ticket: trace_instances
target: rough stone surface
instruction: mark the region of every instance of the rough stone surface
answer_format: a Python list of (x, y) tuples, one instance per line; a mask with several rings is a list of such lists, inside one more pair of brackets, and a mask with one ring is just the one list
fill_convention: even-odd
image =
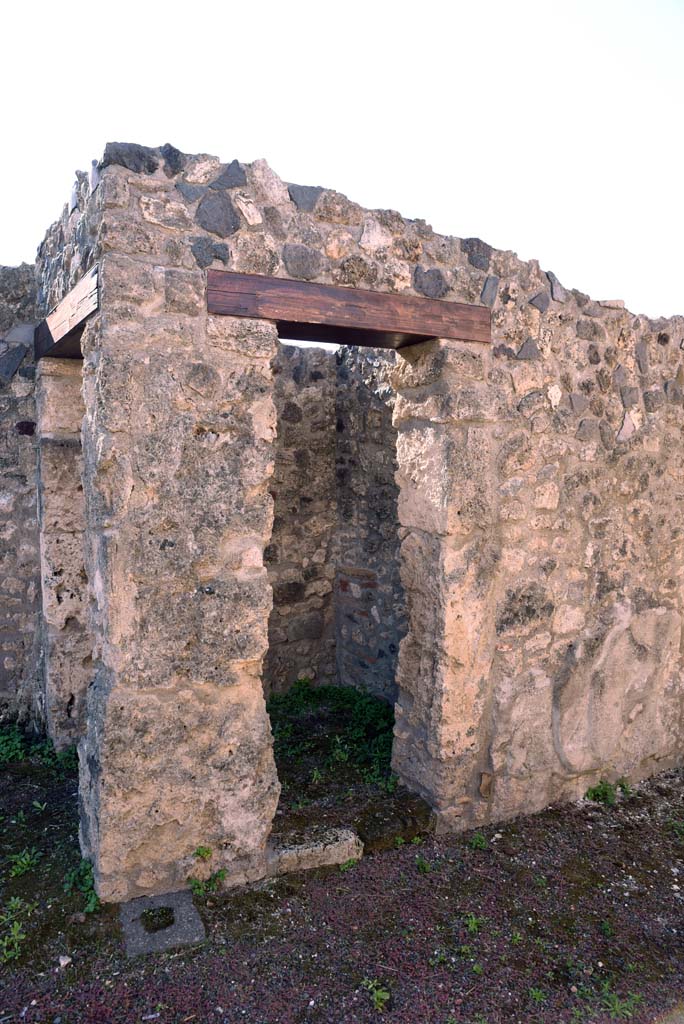
[(414, 278), (414, 284), (417, 291), (421, 294), (433, 299), (438, 299), (443, 297), (449, 291), (449, 286), (442, 271), (437, 268), (432, 268), (425, 270), (422, 266), (415, 267)]
[(104, 155), (100, 165), (103, 168), (113, 164), (118, 164), (134, 172), (143, 172), (151, 174), (159, 167), (159, 155), (157, 150), (136, 144), (120, 143), (115, 143), (106, 144)]
[(317, 200), (324, 190), (322, 188), (314, 186), (302, 186), (291, 183), (288, 187), (289, 196), (300, 211), (311, 212), (314, 210)]
[[(425, 294), (424, 281), (448, 283), (448, 301), (480, 303), (488, 276), (500, 279), (491, 303), (493, 346), (433, 341), (401, 351), (392, 369), (394, 422), (401, 575), (408, 623), (399, 651), (394, 766), (403, 782), (429, 800), (443, 828), (458, 828), (540, 809), (551, 801), (575, 799), (601, 777), (637, 779), (682, 760), (684, 744), (682, 635), (684, 544), (679, 505), (684, 479), (681, 436), (684, 319), (651, 320), (558, 286), (550, 273), (475, 239), (448, 239), (391, 211), (368, 211), (329, 189), (302, 203), (262, 160), (243, 167), (247, 183), (230, 192), (240, 212), (196, 219), (203, 202), (230, 201), (228, 192), (207, 187), (223, 173), (217, 157), (166, 158), (154, 150), (108, 162), (93, 193), (84, 176), (77, 179), (76, 204), (48, 234), (38, 257), (39, 306), (53, 305), (97, 258), (103, 269), (103, 306), (84, 334), (86, 553), (95, 679), (88, 692), (87, 733), (80, 746), (83, 851), (94, 859), (97, 887), (105, 900), (176, 889), (184, 883), (196, 845), (210, 845), (232, 883), (268, 874), (268, 838), (278, 793), (261, 682), (272, 598), (262, 553), (271, 540), (273, 471), (278, 459), (272, 361), (276, 352), (275, 328), (263, 322), (206, 316), (203, 279), (192, 245), (231, 230), (227, 268), (245, 273), (294, 274), (286, 245), (317, 254), (315, 280), (400, 294)], [(314, 644), (326, 639), (326, 594), (321, 605), (286, 625), (287, 642)], [(280, 408), (281, 429), (309, 431), (312, 417), (292, 388)], [(298, 601), (303, 576), (283, 581), (281, 608)], [(373, 441), (369, 430), (353, 457), (367, 467)], [(551, 301), (544, 310), (530, 301), (551, 288)], [(389, 497), (387, 461), (376, 486)], [(208, 189), (192, 201), (178, 186)], [(19, 369), (9, 388), (31, 387)], [(375, 477), (364, 468), (365, 488), (376, 487)], [(362, 574), (348, 576), (363, 595)], [(14, 433), (30, 450), (36, 440)]]
[(305, 245), (299, 244), (286, 244), (283, 248), (283, 259), (289, 275), (298, 279), (311, 280), (317, 277), (321, 267), (322, 261), (320, 254), (315, 250)]
[(389, 378), (395, 363), (395, 354), (377, 350), (343, 349), (338, 365), (336, 413), (337, 446), (336, 455), (337, 531), (335, 541), (335, 593), (334, 598), (337, 680), (394, 702), (397, 694), (396, 673), (399, 644), (406, 631), (406, 607), (399, 569), (397, 458), (397, 435), (392, 423), (395, 396)]
[[(272, 527), (272, 501), (268, 492), (275, 428), (270, 363), (276, 349), (275, 328), (263, 322), (208, 317), (193, 278), (186, 274), (182, 302), (166, 288), (168, 275), (126, 256), (109, 252), (102, 264), (104, 294), (125, 296), (125, 301), (112, 301), (107, 318), (92, 318), (84, 335), (84, 400), (83, 450), (87, 532), (86, 567), (91, 593), (95, 672), (88, 694), (86, 734), (80, 745), (81, 843), (93, 861), (98, 892), (111, 901), (183, 887), (197, 846), (206, 845), (217, 851), (212, 869), (225, 868), (233, 878), (262, 877), (266, 863), (266, 844), (279, 793), (260, 677), (271, 597), (262, 555)], [(138, 345), (140, 323), (155, 324), (142, 348)]]
[(6, 349), (0, 356), (0, 386), (9, 384), (22, 363), (28, 351), (28, 347), (23, 344), (18, 344)]
[(33, 266), (25, 263), (15, 267), (0, 266), (0, 339), (7, 340), (7, 335), (14, 326), (23, 322), (29, 322), (34, 320), (36, 299), (35, 270)]
[(229, 197), (222, 192), (209, 192), (200, 200), (195, 216), (198, 225), (208, 231), (221, 237), (229, 236), (235, 233), (240, 225), (239, 217)]
[(480, 297), (483, 304), (492, 307), (494, 304), (498, 290), (499, 284), (499, 278), (495, 275), (489, 275), (485, 280)]
[(244, 170), (237, 160), (234, 160), (224, 168), (219, 176), (211, 182), (209, 187), (213, 189), (228, 189), (238, 187), (246, 184), (246, 178)]
[(85, 708), (87, 689), (93, 677), (92, 647), (87, 620), (87, 596), (84, 547), (85, 510), (81, 473), (81, 426), (84, 410), (81, 392), (82, 366), (79, 360), (44, 358), (39, 362), (36, 386), (39, 451), (38, 471), (42, 606), (42, 673), (47, 731), (58, 749), (76, 742), (85, 732)]
[(544, 291), (538, 293), (530, 299), (530, 304), (536, 308), (542, 313), (545, 313), (548, 309), (551, 299), (549, 293)]
[(351, 860), (359, 860), (363, 854), (363, 843), (353, 830), (344, 828), (321, 828), (318, 832), (302, 837), (276, 836), (269, 849), (269, 874), (276, 876), (291, 872), (336, 865), (346, 863)]
[(493, 252), (492, 247), (478, 238), (470, 238), (462, 240), (461, 245), (463, 251), (467, 256), (468, 262), (477, 269), (485, 271), (489, 268), (491, 256)]
[(281, 345), (274, 363), (274, 395), (278, 421), (274, 471), (270, 485), (274, 503), (273, 530), (265, 555), (273, 596), (273, 608), (269, 621), (269, 646), (264, 668), (264, 688), (267, 693), (282, 691), (302, 676), (327, 684), (335, 681), (334, 618), (332, 598), (335, 567), (333, 545), (336, 529), (335, 450), (336, 353)]
[(404, 603), (399, 574), (396, 469), (396, 434), (391, 423), (394, 395), (388, 380), (395, 355), (374, 350), (344, 348), (338, 352), (281, 346), (274, 364), (278, 434), (271, 490), (274, 500), (274, 526), (265, 557), (275, 600), (269, 623), (269, 647), (264, 668), (265, 693), (286, 689), (298, 677), (306, 676), (318, 682), (352, 685), (392, 701), (396, 697), (395, 672), (399, 642), (405, 630)]
[(35, 267), (23, 264), (17, 267), (0, 267), (0, 695), (0, 720), (10, 716), (31, 717), (37, 726), (43, 725), (43, 713), (41, 701), (39, 626), (40, 578), (38, 548), (37, 499), (35, 482), (37, 453), (34, 429), (36, 420), (31, 341), (36, 311)]

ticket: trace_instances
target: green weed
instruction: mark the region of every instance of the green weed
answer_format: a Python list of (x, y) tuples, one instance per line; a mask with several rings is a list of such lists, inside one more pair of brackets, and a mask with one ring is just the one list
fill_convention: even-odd
[(428, 962), (431, 967), (435, 967), (449, 962), (450, 958), (446, 950), (442, 949), (437, 949), (429, 959)]
[(26, 749), (24, 737), (16, 725), (13, 725), (0, 730), (0, 765), (6, 765), (24, 760), (26, 756)]
[(358, 860), (354, 858), (350, 858), (344, 862), (339, 865), (339, 872), (346, 872), (354, 868), (357, 864)]
[(615, 806), (617, 799), (617, 786), (605, 780), (600, 780), (600, 782), (586, 791), (585, 797), (592, 801), (602, 803), (608, 806)]
[(15, 724), (0, 730), (0, 766), (22, 761), (30, 758), (36, 761), (53, 772), (60, 778), (75, 772), (78, 766), (78, 760), (75, 746), (70, 747), (58, 753), (49, 739), (39, 741), (31, 740), (24, 735)]
[(18, 897), (13, 897), (8, 902), (6, 906), (0, 910), (0, 963), (5, 964), (20, 957), (22, 945), (26, 938), (26, 933), (24, 929), (27, 919), (33, 914), (37, 907), (38, 903), (30, 903)]
[(620, 997), (606, 986), (601, 997), (601, 1005), (604, 1010), (609, 1013), (611, 1019), (631, 1019), (635, 1011), (642, 1000), (641, 996), (632, 992), (625, 998)]
[(467, 932), (472, 935), (475, 935), (479, 933), (481, 929), (485, 919), (477, 916), (470, 911), (463, 919)]
[(421, 854), (417, 854), (415, 859), (417, 870), (422, 874), (429, 874), (432, 870), (432, 864), (424, 858)]
[(684, 820), (670, 819), (668, 823), (669, 826), (672, 831), (679, 840), (684, 840)]
[[(272, 695), (267, 704), (272, 726), (276, 759), (300, 760), (314, 750), (310, 728), (310, 712), (322, 707), (335, 716), (336, 731), (325, 757), (325, 768), (334, 773), (337, 768), (347, 766), (356, 769), (364, 782), (381, 786), (390, 793), (397, 787), (397, 781), (390, 769), (394, 716), (392, 707), (384, 701), (351, 687), (335, 686), (313, 686), (309, 679), (300, 679), (285, 693)], [(323, 765), (314, 770), (323, 775)], [(321, 781), (318, 776), (311, 781)]]
[(205, 881), (194, 877), (188, 877), (188, 883), (193, 894), (198, 897), (205, 897), (218, 891), (227, 874), (227, 870), (223, 868), (213, 872)]
[(196, 859), (204, 860), (205, 861), (210, 859), (212, 855), (212, 849), (209, 847), (200, 845), (194, 850), (193, 855)]
[(474, 850), (484, 850), (488, 849), (488, 843), (486, 838), (483, 833), (478, 831), (473, 834), (469, 841), (470, 848)]
[(43, 855), (42, 852), (33, 847), (31, 848), (25, 848), (17, 854), (8, 855), (8, 860), (11, 866), (9, 873), (11, 877), (18, 877), (23, 875), (34, 869), (38, 864)]
[(365, 977), (362, 982), (362, 987), (368, 991), (371, 997), (373, 1008), (378, 1012), (384, 1012), (391, 998), (391, 991), (376, 979)]
[(76, 892), (80, 893), (85, 900), (83, 910), (87, 915), (99, 910), (100, 902), (94, 887), (93, 868), (91, 863), (85, 859), (81, 859), (78, 865), (65, 875), (63, 884), (64, 892), (70, 895)]

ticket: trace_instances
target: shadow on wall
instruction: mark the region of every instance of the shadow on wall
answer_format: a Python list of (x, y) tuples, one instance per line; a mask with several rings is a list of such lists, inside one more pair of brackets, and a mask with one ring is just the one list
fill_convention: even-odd
[(399, 642), (406, 628), (403, 592), (399, 577), (399, 542), (397, 530), (396, 437), (392, 424), (393, 393), (388, 380), (395, 356), (390, 352), (349, 348), (337, 349), (281, 345), (274, 365), (278, 436), (271, 491), (274, 499), (274, 527), (265, 555), (275, 602), (269, 623), (269, 648), (264, 665), (264, 687), (267, 694), (287, 689), (299, 677), (309, 677), (321, 683), (352, 685), (394, 702), (396, 694), (395, 673)]

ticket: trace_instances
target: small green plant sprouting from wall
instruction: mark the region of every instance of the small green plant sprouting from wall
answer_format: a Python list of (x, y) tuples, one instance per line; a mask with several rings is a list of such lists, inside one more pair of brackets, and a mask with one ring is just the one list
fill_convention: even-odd
[(602, 803), (608, 806), (615, 806), (617, 799), (617, 786), (605, 780), (601, 780), (596, 785), (587, 789), (586, 794), (586, 798), (594, 802)]
[(630, 993), (624, 998), (612, 991), (610, 982), (607, 981), (602, 984), (601, 999), (601, 1006), (610, 1016), (612, 1020), (621, 1019), (631, 1019), (642, 1000), (642, 996), (636, 993)]
[(195, 850), (192, 855), (197, 859), (206, 861), (210, 859), (212, 855), (212, 849), (207, 846), (199, 845)]
[(621, 778), (615, 783), (611, 783), (602, 778), (596, 785), (589, 788), (585, 793), (586, 798), (595, 802), (602, 803), (609, 807), (616, 806), (618, 790), (625, 798), (631, 797), (633, 791), (630, 785), (626, 779)]
[(205, 880), (192, 877), (188, 877), (188, 883), (193, 894), (198, 897), (203, 898), (211, 894), (218, 892), (222, 883), (227, 876), (227, 869), (223, 868), (214, 872)]

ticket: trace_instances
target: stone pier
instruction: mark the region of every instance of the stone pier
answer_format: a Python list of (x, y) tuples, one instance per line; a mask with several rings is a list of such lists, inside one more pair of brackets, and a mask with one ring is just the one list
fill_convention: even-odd
[[(98, 893), (107, 901), (179, 889), (197, 869), (193, 851), (200, 845), (213, 850), (207, 870), (227, 869), (233, 881), (261, 876), (265, 872), (266, 843), (280, 793), (260, 677), (272, 600), (262, 556), (272, 525), (272, 501), (267, 488), (273, 461), (274, 415), (270, 361), (275, 351), (276, 331), (270, 324), (201, 315), (201, 275), (149, 272), (130, 261), (104, 260), (104, 289), (129, 289), (140, 297), (137, 306), (122, 305), (106, 325), (95, 321), (84, 340), (84, 474), (89, 542), (86, 562), (93, 603), (92, 621), (97, 673), (89, 691), (87, 731), (81, 746), (81, 842), (93, 862)], [(155, 310), (151, 331), (144, 328), (148, 311)]]
[(486, 746), (486, 717), (495, 644), (493, 593), (499, 556), (493, 464), (497, 396), (487, 380), (490, 354), (456, 342), (437, 340), (402, 351), (393, 377), (397, 395), (393, 420), (398, 431), (397, 443), (402, 580), (407, 597), (408, 631), (400, 646), (393, 766), (402, 782), (425, 797), (434, 807), (441, 830), (462, 827), (473, 820)]

